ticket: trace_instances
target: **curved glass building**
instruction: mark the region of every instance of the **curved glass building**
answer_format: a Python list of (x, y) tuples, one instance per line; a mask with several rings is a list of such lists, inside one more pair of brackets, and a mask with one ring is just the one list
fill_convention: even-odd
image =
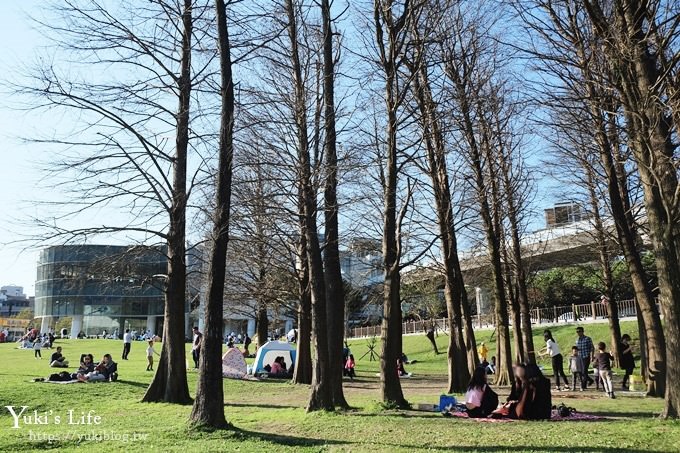
[(70, 317), (72, 322), (69, 334), (73, 339), (81, 333), (87, 336), (117, 333), (121, 336), (126, 328), (142, 333), (149, 330), (153, 333), (162, 334), (164, 303), (163, 286), (167, 269), (167, 260), (164, 248), (143, 246), (77, 245), (50, 246), (40, 252), (37, 270), (37, 279), (35, 287), (35, 316), (42, 319), (41, 331), (45, 332), (61, 318)]

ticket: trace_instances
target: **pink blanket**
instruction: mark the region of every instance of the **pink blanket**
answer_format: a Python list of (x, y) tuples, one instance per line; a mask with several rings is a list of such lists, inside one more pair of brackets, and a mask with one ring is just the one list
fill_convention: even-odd
[[(582, 413), (574, 412), (568, 417), (560, 417), (555, 410), (553, 412), (550, 421), (597, 421), (606, 420), (606, 418)], [(500, 423), (520, 421), (515, 419), (505, 418), (473, 418), (472, 420), (481, 422)], [(458, 418), (469, 418), (466, 412), (454, 412), (449, 414)]]

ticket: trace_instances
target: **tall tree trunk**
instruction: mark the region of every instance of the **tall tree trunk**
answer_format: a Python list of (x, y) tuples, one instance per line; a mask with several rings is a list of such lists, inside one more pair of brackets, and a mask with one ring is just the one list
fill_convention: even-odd
[(402, 14), (398, 17), (393, 17), (393, 7), (396, 6), (392, 0), (374, 0), (374, 19), (376, 43), (380, 53), (380, 64), (385, 77), (385, 103), (387, 120), (384, 150), (384, 164), (381, 173), (383, 189), (383, 236), (382, 243), (384, 278), (383, 291), (383, 318), (381, 328), (381, 390), (383, 402), (388, 407), (408, 408), (409, 404), (404, 397), (397, 369), (397, 360), (402, 353), (402, 319), (400, 289), (400, 267), (401, 249), (400, 226), (402, 219), (397, 217), (397, 183), (399, 170), (397, 136), (399, 124), (398, 111), (403, 102), (402, 90), (398, 82), (399, 75), (398, 70), (403, 60), (402, 50), (405, 45), (409, 21), (412, 16), (412, 4), (408, 1), (404, 2)]
[(650, 235), (655, 253), (660, 294), (659, 299), (664, 315), (664, 326), (666, 345), (665, 356), (656, 361), (649, 357), (649, 370), (656, 373), (653, 377), (658, 387), (666, 384), (663, 417), (677, 417), (680, 413), (680, 367), (665, 365), (678, 363), (680, 359), (680, 268), (677, 263), (680, 256), (680, 235), (679, 208), (677, 200), (678, 184), (677, 169), (675, 165), (675, 146), (672, 140), (672, 120), (666, 113), (664, 102), (665, 94), (659, 91), (664, 87), (659, 61), (659, 53), (667, 50), (656, 46), (668, 43), (652, 42), (649, 38), (649, 29), (657, 29), (655, 14), (647, 3), (639, 0), (620, 0), (612, 10), (613, 20), (605, 15), (599, 4), (588, 0), (584, 0), (584, 5), (596, 32), (605, 42), (605, 55), (610, 61), (610, 65), (616, 68), (617, 83), (628, 127), (629, 145), (637, 162), (642, 185)]
[(293, 380), (297, 384), (312, 384), (312, 378), (311, 337), (312, 324), (311, 305), (311, 298), (309, 276), (309, 268), (306, 256), (306, 239), (302, 228), (303, 222), (301, 224), (301, 234), (299, 251), (300, 267), (298, 271), (299, 293), (300, 300), (298, 308), (298, 325), (296, 359)]
[(331, 13), (329, 0), (321, 0), (320, 4), (323, 24), (323, 80), (326, 177), (326, 184), (324, 192), (325, 235), (324, 264), (327, 304), (328, 338), (330, 369), (330, 377), (334, 404), (342, 408), (350, 408), (344, 396), (342, 379), (344, 366), (343, 359), (344, 324), (344, 289), (340, 267), (337, 188), (338, 161), (337, 157), (334, 88), (334, 71), (333, 38)]
[(215, 4), (220, 58), (221, 94), (222, 98), (218, 168), (216, 187), (216, 203), (212, 236), (212, 246), (208, 272), (208, 295), (205, 305), (205, 328), (202, 343), (196, 396), (190, 417), (194, 424), (216, 428), (222, 428), (227, 426), (224, 410), (224, 399), (221, 357), (222, 353), (223, 303), (226, 269), (227, 250), (229, 239), (229, 227), (231, 200), (233, 149), (234, 97), (230, 49), (227, 21), (227, 15), (224, 0), (215, 0)]
[(306, 241), (306, 253), (309, 269), (312, 310), (312, 338), (314, 347), (312, 357), (312, 380), (310, 398), (307, 409), (309, 411), (334, 409), (330, 370), (327, 323), (325, 279), (317, 227), (316, 210), (316, 190), (314, 189), (311, 172), (306, 104), (306, 93), (299, 51), (297, 17), (298, 10), (293, 0), (286, 0), (285, 7), (288, 18), (288, 33), (291, 45), (291, 66), (293, 74), (295, 116), (294, 120), (296, 129), (298, 153), (299, 177), (298, 181), (303, 199), (304, 230)]
[[(505, 139), (500, 138), (503, 144), (502, 149), (498, 152), (498, 157), (506, 201), (507, 216), (510, 230), (511, 249), (510, 250), (512, 259), (507, 262), (512, 265), (516, 289), (516, 300), (519, 309), (520, 329), (515, 335), (521, 336), (522, 352), (521, 356), (526, 363), (536, 363), (536, 356), (534, 348), (529, 301), (526, 279), (526, 273), (522, 256), (520, 234), (520, 224), (517, 191), (517, 187), (512, 180), (512, 168), (507, 154), (510, 150), (505, 145)], [(500, 118), (496, 117), (496, 124), (497, 134), (502, 137), (504, 135), (500, 125)]]
[(621, 342), (621, 332), (618, 314), (618, 310), (613, 293), (613, 279), (608, 242), (609, 238), (600, 214), (600, 201), (596, 190), (597, 184), (592, 164), (588, 161), (584, 159), (582, 164), (586, 177), (586, 182), (588, 190), (593, 217), (595, 236), (603, 279), (604, 293), (606, 297), (606, 305), (608, 318), (608, 322), (610, 329), (610, 346), (616, 361), (618, 361), (620, 356), (619, 346)]
[(182, 46), (180, 66), (180, 75), (177, 83), (179, 95), (176, 130), (176, 148), (173, 171), (172, 204), (170, 210), (170, 223), (167, 237), (168, 257), (168, 272), (165, 290), (165, 301), (162, 351), (156, 373), (142, 400), (146, 402), (164, 402), (186, 404), (191, 403), (186, 376), (185, 327), (186, 270), (186, 217), (187, 195), (186, 191), (187, 163), (189, 136), (189, 118), (191, 87), (191, 43), (192, 29), (191, 0), (185, 0), (182, 18)]
[[(416, 69), (418, 73), (413, 79), (415, 97), (420, 110), (422, 127), (426, 145), (429, 175), (432, 182), (442, 250), (445, 283), (444, 294), (447, 308), (449, 331), (448, 360), (448, 393), (464, 392), (473, 371), (463, 365), (467, 360), (466, 348), (462, 318), (462, 304), (460, 286), (462, 278), (458, 256), (456, 235), (452, 207), (444, 141), (436, 106), (432, 97), (426, 65), (422, 61)], [(433, 333), (429, 338), (438, 354)], [(416, 35), (417, 42), (421, 42)]]
[(269, 329), (268, 308), (264, 296), (260, 295), (256, 315), (256, 325), (257, 347), (259, 348), (263, 346), (268, 340), (269, 336)]

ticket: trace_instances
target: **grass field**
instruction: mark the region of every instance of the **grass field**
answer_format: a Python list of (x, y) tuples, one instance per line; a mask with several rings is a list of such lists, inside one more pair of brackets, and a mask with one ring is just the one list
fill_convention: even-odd
[[(255, 382), (224, 380), (226, 415), (234, 427), (229, 431), (211, 432), (191, 430), (187, 423), (190, 406), (139, 403), (152, 375), (145, 368), (144, 343), (133, 343), (130, 361), (119, 361), (120, 381), (112, 383), (60, 385), (30, 382), (33, 377), (48, 375), (51, 371), (47, 364), (50, 350), (43, 350), (43, 360), (34, 360), (32, 351), (17, 350), (13, 344), (0, 344), (0, 452), (54, 450), (203, 452), (224, 451), (346, 451), (395, 452), (456, 450), (466, 452), (489, 451), (603, 452), (680, 451), (680, 421), (659, 421), (655, 416), (662, 408), (663, 401), (620, 392), (618, 400), (610, 400), (593, 391), (582, 393), (561, 392), (553, 396), (553, 403), (564, 402), (580, 411), (605, 416), (606, 420), (591, 422), (514, 422), (498, 424), (446, 418), (437, 413), (416, 411), (383, 411), (379, 404), (379, 383), (375, 375), (379, 366), (366, 358), (357, 362), (359, 379), (346, 383), (346, 395), (354, 409), (346, 413), (324, 414), (306, 414), (304, 410), (308, 388), (278, 381)], [(434, 355), (427, 339), (422, 335), (404, 337), (404, 351), (418, 362), (407, 368), (415, 377), (402, 381), (407, 399), (413, 403), (436, 403), (446, 383), (445, 354)], [(122, 343), (114, 340), (57, 340), (73, 363), (82, 352), (91, 352), (97, 357), (108, 351), (119, 357)], [(20, 419), (18, 429), (13, 429), (14, 419), (4, 406), (29, 406), (24, 415), (38, 413), (41, 424), (29, 424)], [(574, 326), (553, 329), (563, 350), (573, 342)], [(606, 326), (592, 324), (585, 328), (595, 341), (606, 339)], [(367, 351), (366, 340), (356, 340), (350, 344), (357, 359)], [(74, 422), (87, 422), (87, 413), (101, 417), (98, 424), (68, 424), (71, 409)], [(491, 331), (479, 331), (477, 340), (490, 342)], [(189, 371), (189, 383), (192, 394), (195, 388), (196, 373)], [(635, 333), (634, 324), (624, 324), (624, 332)], [(444, 352), (447, 337), (442, 334), (438, 339)]]

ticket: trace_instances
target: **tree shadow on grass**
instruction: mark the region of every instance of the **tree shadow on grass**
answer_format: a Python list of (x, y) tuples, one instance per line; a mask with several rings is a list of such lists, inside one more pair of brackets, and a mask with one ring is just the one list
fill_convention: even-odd
[(237, 403), (225, 402), (224, 407), (240, 407), (247, 408), (270, 409), (304, 409), (304, 406), (284, 405), (269, 404), (255, 403)]
[(142, 388), (147, 388), (149, 387), (149, 383), (145, 383), (141, 382), (126, 380), (118, 379), (115, 383), (119, 384), (132, 386)]
[(453, 450), (457, 452), (469, 453), (480, 452), (501, 452), (516, 451), (549, 452), (566, 453), (587, 451), (590, 453), (639, 453), (639, 450), (618, 448), (619, 447), (601, 447), (557, 446), (545, 447), (525, 445), (495, 445), (473, 446), (459, 445), (443, 447), (438, 447), (418, 445), (396, 444), (382, 444), (385, 446), (398, 446), (404, 448), (415, 450), (424, 449), (428, 451), (434, 451), (449, 452)]
[(253, 439), (270, 442), (280, 445), (295, 447), (312, 447), (330, 445), (347, 445), (352, 444), (352, 442), (324, 439), (290, 436), (286, 435), (251, 431), (239, 428), (233, 428), (233, 431), (236, 437), (240, 437), (243, 439)]

